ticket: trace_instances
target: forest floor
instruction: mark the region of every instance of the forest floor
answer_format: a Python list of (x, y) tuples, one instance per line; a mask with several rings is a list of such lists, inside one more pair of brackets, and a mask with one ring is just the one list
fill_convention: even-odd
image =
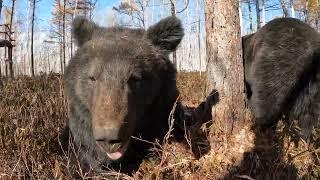
[[(143, 161), (138, 171), (131, 176), (126, 175), (116, 172), (94, 175), (83, 172), (77, 163), (70, 163), (70, 152), (62, 151), (59, 140), (67, 114), (63, 91), (62, 77), (56, 74), (38, 76), (34, 78), (24, 77), (6, 83), (0, 92), (0, 179), (73, 179), (72, 175), (86, 179), (93, 176), (98, 179), (105, 177), (112, 177), (120, 179), (230, 179), (320, 179), (320, 128), (315, 128), (311, 141), (306, 142), (297, 136), (299, 129), (294, 125), (279, 124), (275, 133), (270, 132), (265, 134), (256, 133), (252, 130), (250, 120), (239, 133), (229, 137), (224, 132), (224, 128), (214, 121), (210, 127), (204, 126), (202, 130), (209, 142), (210, 151), (196, 158), (187, 146), (173, 142), (155, 147), (152, 153), (157, 157)], [(195, 106), (205, 98), (205, 74), (193, 73), (178, 73), (178, 86), (181, 93), (180, 98), (185, 105)]]

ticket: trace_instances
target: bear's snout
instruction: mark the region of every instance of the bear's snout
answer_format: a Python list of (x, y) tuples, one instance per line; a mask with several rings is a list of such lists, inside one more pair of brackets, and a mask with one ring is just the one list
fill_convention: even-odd
[(98, 127), (94, 129), (94, 135), (95, 139), (98, 144), (104, 144), (106, 145), (103, 145), (107, 147), (107, 151), (109, 152), (117, 150), (117, 147), (121, 148), (120, 147), (122, 143), (122, 141), (119, 134), (119, 128), (110, 128)]
[(110, 128), (101, 127), (98, 127), (94, 128), (94, 137), (96, 141), (97, 146), (111, 159), (113, 160), (117, 160), (121, 158), (126, 151), (129, 141), (129, 140), (124, 139), (120, 132), (120, 128), (112, 127), (114, 128), (108, 127)]

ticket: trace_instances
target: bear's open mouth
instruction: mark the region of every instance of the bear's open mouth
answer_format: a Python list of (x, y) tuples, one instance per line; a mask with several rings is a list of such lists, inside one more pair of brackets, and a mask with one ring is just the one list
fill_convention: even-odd
[(102, 150), (107, 154), (108, 158), (109, 158), (114, 161), (121, 159), (126, 152), (127, 149), (129, 144), (130, 140), (129, 140), (123, 144), (119, 149), (113, 152), (109, 152), (105, 146), (104, 144), (98, 143), (97, 144), (100, 148)]

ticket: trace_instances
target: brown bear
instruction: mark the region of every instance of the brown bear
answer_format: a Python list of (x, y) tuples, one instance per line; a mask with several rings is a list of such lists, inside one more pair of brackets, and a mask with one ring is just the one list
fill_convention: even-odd
[(320, 117), (320, 37), (319, 33), (305, 23), (297, 19), (291, 18), (279, 18), (271, 21), (255, 33), (243, 37), (243, 45), (246, 88), (249, 104), (255, 116), (257, 125), (263, 129), (274, 127), (281, 117), (290, 122), (294, 120), (298, 120), (305, 138), (309, 136), (314, 125), (316, 125)]
[[(131, 171), (130, 164), (136, 164), (143, 157), (151, 142), (157, 139), (161, 140), (169, 130), (168, 118), (179, 94), (176, 85), (176, 69), (169, 59), (168, 55), (177, 48), (183, 37), (184, 33), (180, 20), (175, 17), (167, 17), (146, 30), (117, 27), (103, 28), (82, 17), (76, 17), (73, 23), (73, 34), (79, 47), (76, 53), (69, 63), (64, 75), (65, 91), (69, 107), (67, 126), (70, 130), (76, 146), (79, 150), (79, 157), (84, 167), (92, 167), (96, 172), (109, 167), (116, 168), (121, 165), (121, 171)], [(178, 101), (174, 115), (177, 119), (186, 119), (184, 111), (186, 110)], [(204, 103), (201, 107), (205, 104), (210, 106), (217, 101), (217, 94), (214, 95), (209, 103)], [(201, 108), (193, 112), (203, 112)]]

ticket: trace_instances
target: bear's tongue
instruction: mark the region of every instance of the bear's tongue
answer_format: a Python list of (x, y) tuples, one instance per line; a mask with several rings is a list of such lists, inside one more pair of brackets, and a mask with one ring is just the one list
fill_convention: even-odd
[(123, 154), (122, 152), (118, 151), (117, 152), (111, 153), (107, 153), (108, 157), (112, 159), (112, 160), (116, 160), (121, 158)]

